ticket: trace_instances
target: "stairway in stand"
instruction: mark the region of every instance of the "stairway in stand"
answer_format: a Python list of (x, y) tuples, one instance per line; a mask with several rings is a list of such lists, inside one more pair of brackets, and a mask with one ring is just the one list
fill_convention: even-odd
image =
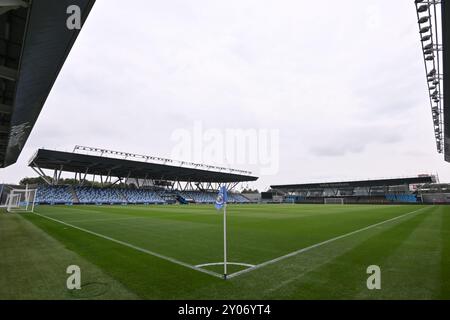
[(70, 188), (70, 191), (72, 195), (73, 201), (73, 203), (79, 203), (79, 199), (76, 193), (74, 188), (73, 187), (73, 186), (68, 187)]

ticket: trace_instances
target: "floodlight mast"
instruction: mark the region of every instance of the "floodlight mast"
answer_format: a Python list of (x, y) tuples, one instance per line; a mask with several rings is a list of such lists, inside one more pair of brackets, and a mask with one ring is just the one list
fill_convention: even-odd
[(435, 132), (436, 146), (438, 153), (443, 153), (443, 129), (444, 125), (443, 114), (443, 95), (441, 85), (443, 78), (441, 70), (442, 55), (443, 47), (441, 43), (442, 36), (439, 31), (438, 24), (438, 12), (437, 5), (442, 5), (442, 1), (437, 0), (433, 1), (415, 0), (416, 11), (417, 15), (417, 20), (419, 27), (419, 33), (421, 37), (421, 44), (429, 94), (430, 107), (431, 107), (434, 132)]

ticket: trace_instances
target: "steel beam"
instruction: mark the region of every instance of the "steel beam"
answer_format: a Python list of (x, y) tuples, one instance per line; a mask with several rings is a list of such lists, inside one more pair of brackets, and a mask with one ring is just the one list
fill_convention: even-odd
[(43, 170), (39, 170), (39, 171), (34, 167), (30, 167), (48, 184), (48, 185), (52, 185), (52, 183), (50, 182), (42, 171)]

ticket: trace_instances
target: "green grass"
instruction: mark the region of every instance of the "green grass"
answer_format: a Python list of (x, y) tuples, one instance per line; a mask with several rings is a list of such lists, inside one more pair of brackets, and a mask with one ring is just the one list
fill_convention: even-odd
[[(8, 258), (0, 263), (0, 299), (11, 298), (78, 298), (89, 297), (89, 286), (81, 289), (76, 297), (65, 289), (65, 268), (70, 264), (80, 264), (83, 284), (92, 283), (94, 279), (101, 279), (102, 289), (90, 290), (98, 293), (93, 297), (106, 299), (125, 298), (158, 299), (450, 299), (450, 207), (443, 206), (309, 205), (229, 205), (228, 210), (229, 261), (257, 265), (298, 250), (396, 217), (400, 218), (361, 231), (239, 275), (226, 281), (89, 233), (82, 231), (87, 230), (192, 265), (223, 261), (222, 215), (217, 213), (213, 206), (206, 205), (174, 206), (40, 206), (35, 211), (43, 216), (30, 214), (12, 215), (0, 214), (0, 231), (22, 227), (24, 232), (0, 233), (0, 255)], [(370, 265), (380, 265), (382, 274), (382, 290), (368, 290), (366, 268)], [(213, 266), (206, 269), (220, 273), (222, 266)], [(45, 217), (59, 220), (82, 230), (47, 219)], [(230, 266), (232, 273), (243, 269), (239, 266)], [(26, 289), (31, 285), (41, 289), (35, 291)]]

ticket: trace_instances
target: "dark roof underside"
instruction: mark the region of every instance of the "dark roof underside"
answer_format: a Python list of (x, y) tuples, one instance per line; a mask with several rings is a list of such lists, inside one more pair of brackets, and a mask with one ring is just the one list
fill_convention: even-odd
[(176, 181), (204, 182), (221, 183), (252, 181), (258, 180), (257, 177), (243, 175), (181, 167), (129, 160), (104, 157), (74, 153), (39, 149), (30, 161), (29, 165), (32, 167), (38, 167), (42, 169), (61, 170), (69, 172), (75, 172), (99, 175), (106, 175), (111, 174), (111, 176), (124, 178), (128, 177), (133, 178)]
[(340, 182), (318, 183), (299, 184), (283, 185), (275, 185), (271, 186), (272, 189), (287, 190), (305, 190), (331, 188), (346, 188), (365, 187), (388, 186), (395, 186), (407, 184), (416, 184), (429, 183), (433, 182), (432, 176), (425, 176), (423, 177), (400, 178), (394, 179), (384, 179), (372, 180), (352, 181)]
[(69, 5), (79, 5), (83, 24), (96, 0), (28, 0), (19, 2), (17, 6), (7, 5), (0, 7), (0, 167), (6, 167), (16, 162), (26, 142), (56, 79), (79, 33), (79, 30), (69, 30), (66, 26), (67, 15), (66, 10)]

